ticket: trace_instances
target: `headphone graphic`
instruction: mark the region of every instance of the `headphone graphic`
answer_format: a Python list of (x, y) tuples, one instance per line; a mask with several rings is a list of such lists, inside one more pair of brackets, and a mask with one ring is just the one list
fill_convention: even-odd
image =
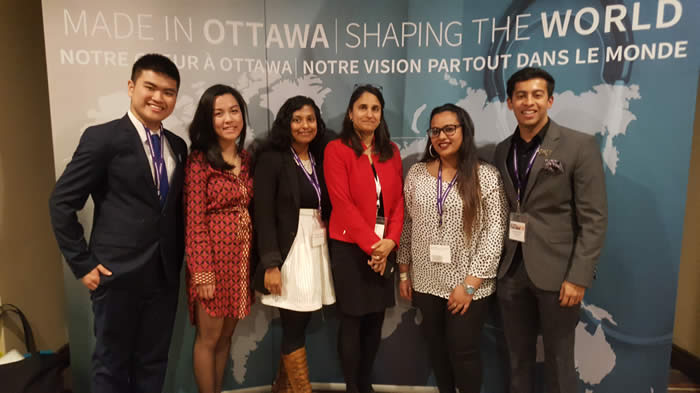
[[(607, 47), (625, 46), (634, 43), (629, 14), (626, 14), (622, 21), (625, 31), (619, 31), (614, 25), (608, 34), (601, 29), (602, 21), (600, 21), (594, 34), (604, 51)], [(484, 84), (489, 102), (496, 96), (503, 102), (506, 98), (506, 79), (504, 75), (504, 67), (500, 66), (494, 70), (486, 68), (484, 75)], [(631, 74), (632, 63), (625, 60), (618, 62), (602, 62), (602, 67), (600, 77), (603, 82), (614, 85), (618, 80), (627, 85)], [(525, 13), (527, 9), (535, 4), (537, 0), (514, 0), (498, 21), (498, 26), (505, 26), (510, 16), (509, 24), (510, 32), (515, 30), (516, 16)], [(489, 46), (488, 56), (495, 57), (509, 53), (514, 41), (507, 41), (503, 31), (499, 31), (495, 41)], [(607, 6), (614, 5), (624, 5), (623, 0), (600, 0), (599, 15), (603, 15)], [(536, 23), (529, 25), (525, 31), (531, 31), (540, 27), (542, 23), (540, 18)], [(556, 9), (561, 9), (561, 2), (555, 1)]]

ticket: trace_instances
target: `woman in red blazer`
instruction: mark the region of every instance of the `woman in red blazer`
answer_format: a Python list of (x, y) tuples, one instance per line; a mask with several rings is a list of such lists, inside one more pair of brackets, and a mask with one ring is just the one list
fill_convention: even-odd
[(372, 367), (380, 342), (385, 309), (394, 305), (393, 266), (402, 228), (404, 211), (402, 179), (402, 161), (397, 146), (391, 142), (383, 111), (384, 101), (381, 90), (369, 85), (356, 87), (350, 99), (339, 139), (329, 143), (325, 151), (324, 171), (332, 207), (329, 229), (329, 249), (340, 321), (339, 346), (340, 357), (348, 392), (373, 392), (370, 382)]

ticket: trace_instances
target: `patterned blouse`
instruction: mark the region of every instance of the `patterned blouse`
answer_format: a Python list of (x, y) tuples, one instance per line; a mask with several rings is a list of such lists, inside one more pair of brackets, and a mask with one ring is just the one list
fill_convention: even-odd
[(215, 271), (226, 269), (222, 264), (233, 263), (239, 265), (235, 269), (244, 269), (245, 280), (247, 278), (252, 235), (252, 225), (248, 209), (252, 196), (252, 178), (249, 173), (250, 155), (244, 150), (240, 152), (241, 166), (239, 175), (215, 169), (209, 163), (202, 152), (193, 152), (187, 162), (184, 192), (184, 203), (186, 207), (186, 250), (188, 271), (192, 275), (195, 284), (216, 283)]
[[(472, 298), (479, 299), (491, 295), (495, 290), (495, 279), (504, 240), (508, 216), (508, 206), (498, 169), (488, 164), (481, 163), (478, 172), (482, 198), (482, 215), (474, 224), (472, 237), (468, 240), (463, 230), (462, 211), (462, 201), (455, 185), (444, 202), (442, 227), (439, 227), (439, 216), (437, 210), (437, 178), (429, 174), (426, 163), (417, 163), (411, 167), (405, 181), (404, 189), (405, 205), (405, 217), (400, 247), (398, 253), (398, 263), (411, 264), (411, 279), (414, 290), (447, 299), (455, 287), (465, 280), (468, 275), (484, 279)], [(451, 253), (451, 263), (435, 263), (430, 261), (430, 244), (449, 245)], [(447, 188), (449, 183), (443, 181), (443, 193)]]

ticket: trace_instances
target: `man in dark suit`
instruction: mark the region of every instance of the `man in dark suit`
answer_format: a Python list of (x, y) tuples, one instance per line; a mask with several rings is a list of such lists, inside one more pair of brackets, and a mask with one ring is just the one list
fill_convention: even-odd
[[(168, 352), (177, 305), (179, 274), (183, 260), (184, 240), (181, 193), (187, 148), (184, 140), (162, 127), (162, 122), (174, 110), (180, 79), (178, 69), (167, 57), (149, 53), (135, 62), (128, 85), (130, 109), (124, 117), (86, 129), (70, 162), (57, 182), (50, 199), (51, 220), (58, 244), (74, 275), (90, 290), (95, 321), (96, 346), (93, 355), (91, 389), (92, 393), (131, 392), (161, 392), (166, 370)], [(89, 245), (76, 215), (90, 195), (94, 203), (93, 222)]]
[(554, 80), (544, 69), (526, 68), (514, 73), (507, 82), (508, 104), (519, 124), (514, 133), (496, 147), (494, 159), (503, 179), (511, 212), (508, 233), (498, 274), (498, 297), (509, 355), (511, 393), (529, 393), (533, 392), (537, 334), (542, 332), (545, 355), (545, 384), (547, 393), (573, 393), (579, 390), (574, 361), (575, 330), (579, 319), (580, 303), (587, 287), (591, 285), (604, 240), (607, 222), (605, 180), (599, 146), (594, 137), (560, 126), (546, 115), (553, 103)]

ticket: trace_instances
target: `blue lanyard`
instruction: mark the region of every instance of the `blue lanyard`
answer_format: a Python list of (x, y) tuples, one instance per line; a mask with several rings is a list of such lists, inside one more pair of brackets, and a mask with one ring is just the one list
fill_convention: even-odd
[(164, 150), (164, 136), (161, 129), (159, 136), (160, 142), (160, 148), (161, 156), (159, 159), (156, 155), (151, 142), (151, 134), (156, 135), (149, 128), (144, 125), (145, 130), (147, 138), (146, 138), (149, 149), (151, 156), (154, 169), (155, 173), (155, 182), (157, 193), (160, 198), (160, 179), (165, 169), (165, 162), (163, 154)]
[(442, 226), (442, 221), (445, 200), (446, 200), (449, 193), (453, 187), (457, 179), (457, 175), (455, 175), (444, 192), (444, 194), (442, 190), (442, 163), (441, 160), (438, 171), (437, 182), (437, 208), (439, 216), (439, 226)]
[[(515, 178), (517, 183), (517, 195), (518, 205), (521, 201), (521, 196), (522, 184), (518, 170), (518, 166), (517, 145), (515, 142), (513, 145), (513, 161)], [(527, 177), (533, 166), (535, 159), (536, 158), (541, 146), (541, 143), (537, 148), (532, 156), (529, 161), (525, 171), (525, 177)]]
[(315, 161), (311, 153), (308, 153), (312, 168), (311, 176), (304, 167), (302, 162), (295, 150), (291, 146), (290, 148), (293, 154), (294, 159), (296, 163), (302, 170), (302, 171), (313, 187), (317, 195), (318, 199), (318, 208), (320, 212), (322, 208), (321, 205), (321, 190), (320, 183), (318, 179), (317, 174), (315, 170)]

